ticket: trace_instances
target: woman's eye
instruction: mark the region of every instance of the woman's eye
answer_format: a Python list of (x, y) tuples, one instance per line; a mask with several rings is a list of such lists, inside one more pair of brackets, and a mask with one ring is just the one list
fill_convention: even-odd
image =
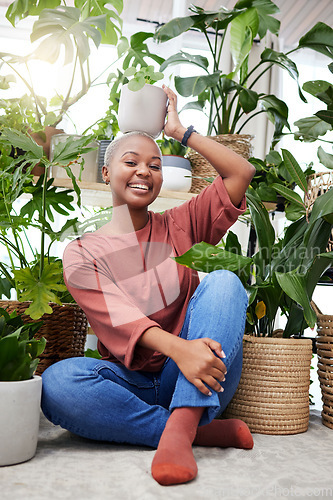
[(125, 163), (130, 166), (134, 166), (137, 164), (133, 161), (129, 160), (128, 159)]
[(150, 165), (150, 168), (157, 171), (161, 170), (161, 166), (159, 165)]

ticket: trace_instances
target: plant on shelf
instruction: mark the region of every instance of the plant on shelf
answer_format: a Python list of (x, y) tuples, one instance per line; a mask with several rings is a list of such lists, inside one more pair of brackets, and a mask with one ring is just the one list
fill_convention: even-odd
[[(31, 42), (39, 42), (38, 47), (25, 56), (4, 53), (0, 53), (0, 69), (12, 72), (1, 76), (0, 83), (2, 89), (8, 88), (18, 80), (24, 84), (27, 90), (25, 101), (29, 101), (29, 116), (25, 124), (27, 130), (40, 133), (43, 138), (42, 132), (46, 126), (56, 127), (67, 113), (70, 107), (80, 100), (89, 90), (97, 78), (92, 79), (90, 67), (91, 56), (90, 41), (98, 48), (102, 44), (116, 45), (121, 34), (122, 22), (119, 16), (122, 10), (123, 4), (122, 0), (111, 0), (107, 3), (102, 0), (91, 2), (87, 0), (75, 0), (74, 7), (68, 6), (61, 0), (49, 0), (33, 2), (23, 2), (16, 0), (7, 8), (6, 17), (15, 28), (20, 20), (28, 17), (37, 18), (32, 27), (30, 38)], [(70, 66), (69, 76), (66, 80), (67, 87), (62, 96), (56, 89), (56, 94), (49, 103), (36, 92), (36, 83), (33, 79), (30, 67), (36, 60), (49, 62), (52, 66), (62, 57), (64, 57), (64, 65)], [(12, 100), (7, 100), (8, 105), (7, 114), (11, 112)], [(16, 98), (16, 105), (22, 106), (20, 99)], [(19, 113), (24, 116), (24, 106)], [(76, 82), (80, 82), (80, 88), (76, 88)], [(5, 100), (1, 100), (2, 108)]]
[(168, 138), (163, 135), (163, 138), (156, 141), (158, 144), (162, 153), (162, 155), (169, 155), (176, 156), (185, 157), (186, 153), (188, 149), (186, 146), (184, 146), (178, 141), (172, 138)]
[[(48, 159), (39, 145), (28, 135), (13, 129), (3, 129), (0, 138), (2, 153), (0, 160), (0, 244), (8, 258), (0, 263), (0, 294), (10, 298), (12, 288), (20, 301), (32, 301), (25, 313), (38, 320), (44, 313), (52, 313), (49, 302), (61, 303), (61, 298), (69, 295), (63, 281), (61, 260), (51, 256), (50, 249), (53, 243), (61, 238), (62, 234), (77, 221), (77, 218), (67, 220), (64, 226), (58, 231), (51, 228), (54, 218), (53, 211), (68, 217), (74, 209), (72, 190), (62, 190), (52, 186), (53, 179), (48, 179), (48, 171), (52, 166), (59, 165), (63, 167), (71, 179), (80, 204), (80, 191), (70, 165), (76, 163), (80, 155), (91, 150), (85, 146), (92, 140), (90, 136), (77, 139), (71, 137), (64, 143), (60, 143), (55, 146), (52, 162)], [(45, 167), (45, 172), (35, 184), (31, 173), (36, 163)], [(17, 158), (12, 158), (8, 155), (12, 148), (20, 148), (25, 152)], [(34, 229), (39, 231), (39, 248), (34, 248), (34, 239), (31, 235)], [(22, 208), (17, 208), (18, 201)]]
[(10, 314), (0, 307), (0, 381), (15, 381), (28, 380), (32, 378), (37, 368), (39, 357), (43, 352), (45, 348), (46, 342), (45, 338), (38, 338), (35, 336), (43, 322), (23, 322), (22, 316), (15, 311)]
[(325, 270), (331, 266), (333, 261), (333, 252), (325, 252), (333, 223), (333, 189), (329, 190), (315, 201), (308, 219), (304, 216), (289, 225), (282, 238), (278, 237), (270, 221), (268, 213), (257, 194), (249, 187), (247, 198), (252, 221), (258, 241), (258, 249), (252, 257), (243, 256), (237, 237), (230, 230), (224, 244), (215, 246), (202, 242), (193, 246), (189, 251), (174, 259), (179, 263), (200, 271), (209, 272), (219, 269), (227, 269), (238, 275), (247, 290), (249, 301), (247, 313), (246, 332), (254, 335), (272, 336), (279, 308), (287, 318), (287, 323), (283, 333), (283, 337), (301, 336), (307, 326), (314, 327), (316, 322), (316, 315), (310, 304), (315, 287)]
[[(249, 57), (255, 40), (263, 40), (268, 31), (275, 35), (279, 33), (280, 22), (273, 16), (280, 10), (271, 0), (239, 0), (231, 10), (222, 7), (216, 11), (205, 11), (202, 7), (190, 5), (190, 16), (175, 18), (156, 30), (155, 39), (159, 42), (166, 42), (190, 30), (202, 33), (202, 40), (206, 45), (213, 62), (212, 67), (207, 58), (201, 55), (195, 55), (182, 51), (169, 57), (161, 66), (161, 71), (170, 66), (184, 64), (197, 67), (201, 74), (188, 77), (175, 76), (175, 86), (180, 95), (187, 97), (196, 97), (195, 101), (186, 104), (183, 109), (204, 110), (208, 115), (208, 127), (207, 134), (239, 134), (247, 122), (260, 113), (266, 113), (268, 117), (275, 125), (274, 142), (278, 140), (285, 126), (289, 129), (287, 105), (274, 95), (259, 93), (255, 90), (258, 81), (262, 79), (268, 70), (274, 65), (284, 69), (298, 84), (298, 70), (295, 63), (288, 56), (293, 52), (306, 47), (331, 57), (333, 45), (333, 29), (323, 23), (318, 23), (300, 39), (297, 47), (286, 53), (276, 51), (265, 46), (260, 55), (260, 60), (253, 68), (249, 68)], [(231, 73), (225, 71), (221, 68), (223, 47), (228, 33), (230, 33), (230, 49), (235, 67)], [(305, 100), (300, 88), (299, 89), (300, 97)]]

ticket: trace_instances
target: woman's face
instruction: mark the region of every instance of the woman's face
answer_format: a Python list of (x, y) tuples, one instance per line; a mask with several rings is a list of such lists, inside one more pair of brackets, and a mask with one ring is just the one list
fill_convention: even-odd
[(163, 179), (162, 174), (162, 165), (160, 153), (158, 148), (154, 141), (145, 136), (132, 136), (122, 140), (115, 152), (108, 168), (103, 167), (104, 179), (110, 182), (113, 199), (113, 206), (117, 206), (125, 204), (134, 209), (141, 209), (146, 207), (154, 201), (158, 195), (160, 191)]

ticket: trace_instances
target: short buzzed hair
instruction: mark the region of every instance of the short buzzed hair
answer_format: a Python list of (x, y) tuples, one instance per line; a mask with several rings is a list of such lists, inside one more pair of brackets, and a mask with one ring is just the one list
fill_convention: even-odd
[(132, 131), (125, 134), (124, 134), (111, 142), (108, 146), (105, 152), (104, 159), (104, 165), (108, 168), (116, 151), (121, 143), (121, 142), (129, 137), (139, 136), (146, 137), (152, 140), (156, 145), (159, 150), (161, 157), (162, 155), (161, 150), (156, 142), (153, 137), (146, 133), (141, 131)]

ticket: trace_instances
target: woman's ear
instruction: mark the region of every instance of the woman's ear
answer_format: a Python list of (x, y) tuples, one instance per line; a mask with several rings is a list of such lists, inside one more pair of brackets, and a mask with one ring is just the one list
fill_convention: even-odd
[(102, 175), (103, 179), (107, 186), (110, 182), (108, 167), (105, 165), (103, 165), (102, 170)]

